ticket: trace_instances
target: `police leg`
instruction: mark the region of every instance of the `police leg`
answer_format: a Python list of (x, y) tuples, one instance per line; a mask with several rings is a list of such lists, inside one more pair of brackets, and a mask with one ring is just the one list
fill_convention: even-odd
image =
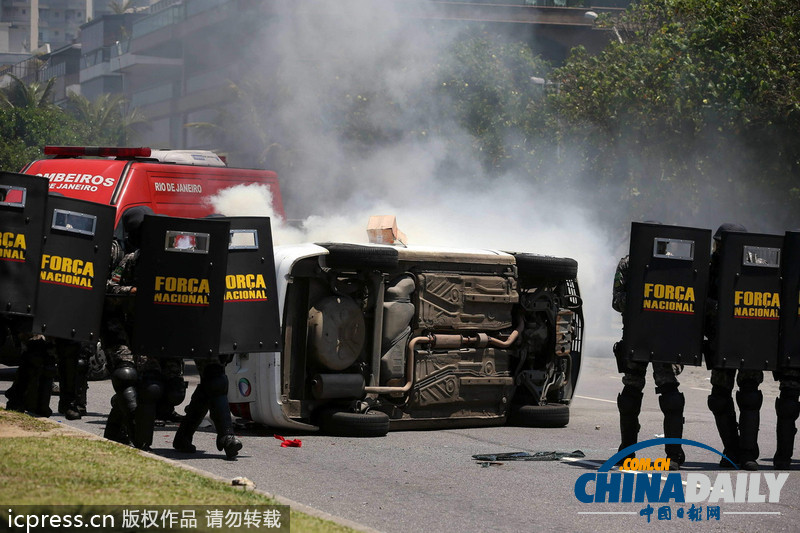
[(14, 411), (25, 412), (25, 392), (31, 378), (32, 366), (31, 361), (24, 357), (21, 360), (11, 385), (5, 393), (7, 400), (6, 409)]
[(36, 416), (48, 417), (52, 415), (52, 410), (50, 404), (53, 389), (53, 385), (57, 374), (57, 370), (55, 357), (47, 350), (47, 341), (43, 339), (35, 341), (41, 364), (38, 382), (31, 385), (35, 385), (36, 395), (35, 404), (32, 411)]
[[(654, 363), (653, 375), (656, 386), (655, 392), (659, 395), (659, 404), (664, 416), (664, 438), (683, 438), (685, 397), (678, 389), (679, 383), (676, 377), (684, 370), (682, 365), (666, 363)], [(680, 444), (667, 444), (665, 447), (666, 455), (670, 460), (670, 470), (677, 470), (685, 461), (685, 455)]]
[(144, 450), (150, 450), (152, 445), (157, 405), (163, 394), (164, 390), (163, 376), (156, 364), (150, 364), (146, 369), (142, 370), (140, 380), (137, 387), (137, 406), (135, 412), (135, 422), (134, 443), (137, 448)]
[(164, 393), (157, 406), (156, 416), (157, 420), (173, 422), (180, 422), (184, 417), (176, 412), (175, 408), (183, 402), (186, 396), (187, 383), (183, 378), (183, 360), (176, 358), (162, 360), (162, 365), (164, 372)]
[[(621, 443), (619, 447), (620, 451), (632, 445), (637, 443), (640, 428), (639, 415), (641, 408), (647, 363), (630, 362), (626, 362), (627, 368), (622, 380), (624, 386), (622, 392), (618, 394), (617, 403), (620, 416), (620, 427)], [(626, 457), (635, 457), (635, 454), (630, 454)]]
[(763, 394), (758, 388), (760, 380), (749, 378), (741, 379), (742, 374), (747, 371), (739, 371), (740, 376), (739, 383), (739, 389), (736, 394), (736, 400), (740, 411), (739, 422), (739, 432), (740, 436), (739, 445), (742, 467), (746, 470), (758, 470), (757, 460), (759, 456), (758, 436), (760, 421), (760, 411), (763, 401)]
[(786, 389), (782, 388), (779, 397), (776, 399), (775, 406), (777, 418), (776, 430), (777, 444), (775, 454), (773, 458), (773, 464), (775, 469), (786, 470), (790, 468), (796, 432), (796, 421), (800, 413), (800, 389)]
[(206, 368), (202, 378), (205, 382), (209, 396), (209, 413), (217, 433), (217, 450), (224, 450), (228, 460), (235, 458), (242, 447), (242, 443), (235, 435), (227, 396), (228, 388), (228, 380), (222, 364), (214, 363)]
[[(740, 460), (739, 453), (739, 431), (733, 399), (733, 389), (735, 370), (725, 370), (711, 370), (711, 377), (712, 391), (708, 397), (707, 404), (714, 417), (723, 447), (723, 454), (738, 466)], [(731, 468), (734, 466), (723, 457), (719, 463), (722, 468)]]
[(81, 416), (85, 416), (87, 412), (88, 372), (89, 374), (89, 359), (92, 354), (92, 343), (86, 342), (82, 342), (78, 353), (76, 379), (76, 396), (75, 405), (76, 409)]
[(134, 434), (134, 414), (137, 408), (136, 386), (138, 379), (138, 374), (133, 361), (123, 360), (118, 362), (116, 368), (112, 371), (111, 380), (115, 393), (111, 400), (112, 408), (108, 418), (104, 434), (105, 438), (129, 445)]
[(177, 450), (186, 453), (194, 453), (197, 449), (192, 443), (193, 435), (201, 423), (208, 412), (210, 403), (208, 394), (203, 379), (203, 364), (197, 363), (198, 369), (201, 375), (201, 381), (197, 386), (191, 397), (190, 401), (185, 410), (186, 415), (181, 421), (173, 441), (173, 447)]
[(80, 345), (81, 344), (63, 339), (56, 339), (56, 345), (58, 374), (60, 393), (58, 405), (58, 412), (62, 414), (69, 420), (74, 420), (82, 418), (76, 407), (77, 400), (78, 364), (78, 356)]

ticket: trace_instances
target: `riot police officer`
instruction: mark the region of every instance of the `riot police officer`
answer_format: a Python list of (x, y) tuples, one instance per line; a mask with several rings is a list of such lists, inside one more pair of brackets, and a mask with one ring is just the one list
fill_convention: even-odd
[[(735, 463), (746, 470), (758, 470), (757, 460), (759, 455), (758, 436), (760, 420), (760, 409), (763, 402), (763, 396), (758, 386), (763, 382), (763, 372), (759, 370), (711, 369), (712, 392), (708, 397), (708, 406), (714, 416), (716, 425), (723, 445), (723, 453)], [(721, 239), (724, 232), (747, 232), (746, 227), (732, 223), (723, 223), (715, 233), (711, 261), (708, 309), (707, 334), (710, 348), (716, 335), (714, 324), (718, 306)], [(738, 387), (736, 394), (736, 402), (739, 408), (738, 424), (733, 399), (734, 382)], [(731, 467), (730, 463), (723, 458), (720, 462), (721, 467)]]
[(130, 343), (128, 329), (132, 319), (133, 297), (136, 293), (136, 264), (138, 260), (141, 241), (141, 226), (145, 215), (154, 213), (149, 207), (140, 206), (129, 209), (123, 214), (121, 222), (124, 230), (124, 247), (127, 252), (114, 269), (107, 284), (107, 295), (103, 321), (102, 334), (109, 361), (112, 385), (115, 393), (111, 401), (112, 408), (109, 414), (104, 434), (105, 438), (126, 444), (132, 444), (135, 437), (135, 414), (138, 406), (137, 389), (139, 382), (139, 376), (134, 357), (129, 347)]
[(218, 450), (224, 450), (228, 460), (234, 459), (242, 447), (242, 443), (234, 434), (231, 415), (227, 397), (228, 387), (228, 380), (223, 366), (231, 359), (229, 355), (220, 355), (218, 360), (195, 360), (200, 376), (200, 382), (192, 395), (190, 402), (185, 409), (186, 415), (181, 422), (174, 439), (173, 446), (176, 450), (186, 453), (194, 453), (197, 449), (192, 443), (193, 435), (208, 412), (217, 432), (216, 445)]
[[(622, 351), (623, 342), (615, 344), (614, 350), (619, 369), (622, 374), (623, 390), (618, 394), (617, 402), (620, 418), (621, 450), (636, 443), (640, 429), (639, 418), (645, 384), (645, 377), (648, 363), (629, 360)], [(677, 376), (683, 371), (683, 365), (668, 363), (653, 362), (653, 378), (656, 386), (655, 390), (659, 397), (659, 405), (664, 416), (664, 434), (666, 438), (682, 438), (684, 419), (683, 415), (685, 400), (683, 393), (679, 392), (679, 383)], [(614, 310), (624, 314), (627, 297), (627, 278), (629, 271), (629, 256), (625, 256), (619, 262), (615, 273), (612, 304)], [(685, 455), (680, 444), (666, 444), (665, 449), (666, 455), (670, 460), (670, 470), (678, 470), (685, 461)]]

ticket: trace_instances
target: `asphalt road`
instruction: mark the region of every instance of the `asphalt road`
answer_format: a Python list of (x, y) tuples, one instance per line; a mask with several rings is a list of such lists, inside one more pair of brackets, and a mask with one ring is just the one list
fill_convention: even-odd
[[(581, 474), (592, 473), (617, 450), (619, 434), (616, 395), (622, 387), (613, 360), (600, 354), (610, 354), (610, 339), (587, 342), (587, 356), (571, 411), (571, 423), (563, 429), (531, 429), (507, 427), (391, 432), (387, 437), (372, 439), (339, 438), (310, 434), (289, 433), (262, 427), (240, 427), (238, 431), (245, 446), (236, 462), (224, 460), (224, 453), (216, 451), (214, 433), (207, 421), (195, 437), (199, 452), (193, 455), (178, 454), (170, 447), (176, 425), (157, 428), (152, 452), (228, 479), (245, 475), (260, 489), (383, 532), (404, 532), (416, 530), (443, 532), (476, 532), (569, 531), (616, 532), (623, 528), (666, 530), (693, 529), (735, 531), (798, 531), (800, 522), (800, 473), (790, 473), (781, 491), (779, 503), (747, 503), (725, 502), (735, 495), (723, 490), (721, 502), (700, 501), (700, 520), (689, 520), (690, 504), (654, 503), (650, 521), (640, 513), (648, 503), (580, 503), (575, 496), (575, 484)], [(712, 416), (705, 405), (709, 389), (708, 372), (702, 368), (686, 368), (680, 379), (687, 402), (684, 437), (721, 449)], [(760, 439), (762, 471), (749, 482), (760, 481), (760, 494), (768, 494), (765, 475), (774, 476), (770, 460), (775, 448), (774, 400), (778, 388), (768, 374), (765, 378)], [(686, 447), (687, 462), (681, 472), (684, 485), (689, 474), (705, 473), (713, 486), (722, 486), (721, 478), (730, 475), (735, 493), (744, 495), (738, 473), (718, 468), (718, 456), (700, 448)], [(90, 382), (89, 415), (82, 420), (69, 422), (56, 414), (53, 419), (101, 436), (112, 390), (109, 382)], [(569, 452), (580, 449), (586, 458), (555, 461), (506, 461), (483, 467), (472, 455), (508, 452)], [(640, 440), (662, 435), (662, 417), (649, 375), (641, 419)], [(281, 448), (275, 434), (303, 440), (301, 448)], [(0, 367), (0, 390), (5, 390), (14, 371)], [(639, 457), (664, 457), (661, 448), (640, 451)], [(659, 507), (670, 507), (671, 519), (658, 518)], [(186, 367), (191, 390), (197, 379), (190, 364)], [(708, 515), (709, 503), (713, 512), (719, 506), (719, 519)]]

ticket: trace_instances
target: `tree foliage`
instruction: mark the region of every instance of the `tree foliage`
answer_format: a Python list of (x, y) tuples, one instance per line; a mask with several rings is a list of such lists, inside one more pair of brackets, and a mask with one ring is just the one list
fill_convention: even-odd
[(42, 148), (45, 144), (52, 144), (75, 145), (83, 142), (80, 124), (57, 108), (17, 107), (0, 107), (0, 170), (15, 172), (19, 172), (26, 164), (43, 156)]
[(147, 127), (147, 119), (136, 109), (127, 109), (127, 102), (123, 96), (119, 94), (104, 93), (92, 101), (79, 94), (69, 93), (66, 111), (85, 128), (85, 134), (94, 144), (113, 146), (127, 146), (134, 140), (141, 129)]
[(797, 130), (800, 125), (799, 49), (800, 17), (792, 0), (745, 0), (737, 3), (720, 0), (641, 0), (617, 22), (623, 42), (613, 42), (604, 52), (594, 57), (579, 48), (555, 75), (561, 88), (553, 103), (569, 127), (569, 144), (578, 148), (586, 180), (606, 194), (606, 201), (625, 201), (632, 211), (622, 210), (623, 215), (679, 221), (688, 217), (698, 219), (733, 219), (765, 229), (778, 224), (789, 224), (798, 206), (797, 172), (800, 155)]
[(106, 94), (93, 101), (71, 93), (66, 111), (52, 103), (53, 79), (45, 83), (35, 82), (28, 84), (12, 76), (13, 82), (0, 92), (0, 170), (17, 172), (26, 164), (43, 156), (43, 146), (48, 145), (100, 145), (123, 146), (128, 145), (141, 127), (147, 125), (144, 118), (137, 110), (126, 110), (124, 98)]
[(44, 83), (37, 81), (27, 84), (12, 74), (6, 74), (12, 79), (11, 83), (0, 91), (0, 107), (11, 108), (53, 108), (53, 89), (56, 78), (51, 78)]

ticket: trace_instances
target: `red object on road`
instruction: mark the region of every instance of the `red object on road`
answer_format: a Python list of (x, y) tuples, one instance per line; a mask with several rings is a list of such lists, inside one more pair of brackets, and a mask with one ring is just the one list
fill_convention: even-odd
[(274, 437), (281, 441), (281, 447), (302, 447), (302, 441), (299, 439), (287, 439), (282, 436), (276, 434)]

